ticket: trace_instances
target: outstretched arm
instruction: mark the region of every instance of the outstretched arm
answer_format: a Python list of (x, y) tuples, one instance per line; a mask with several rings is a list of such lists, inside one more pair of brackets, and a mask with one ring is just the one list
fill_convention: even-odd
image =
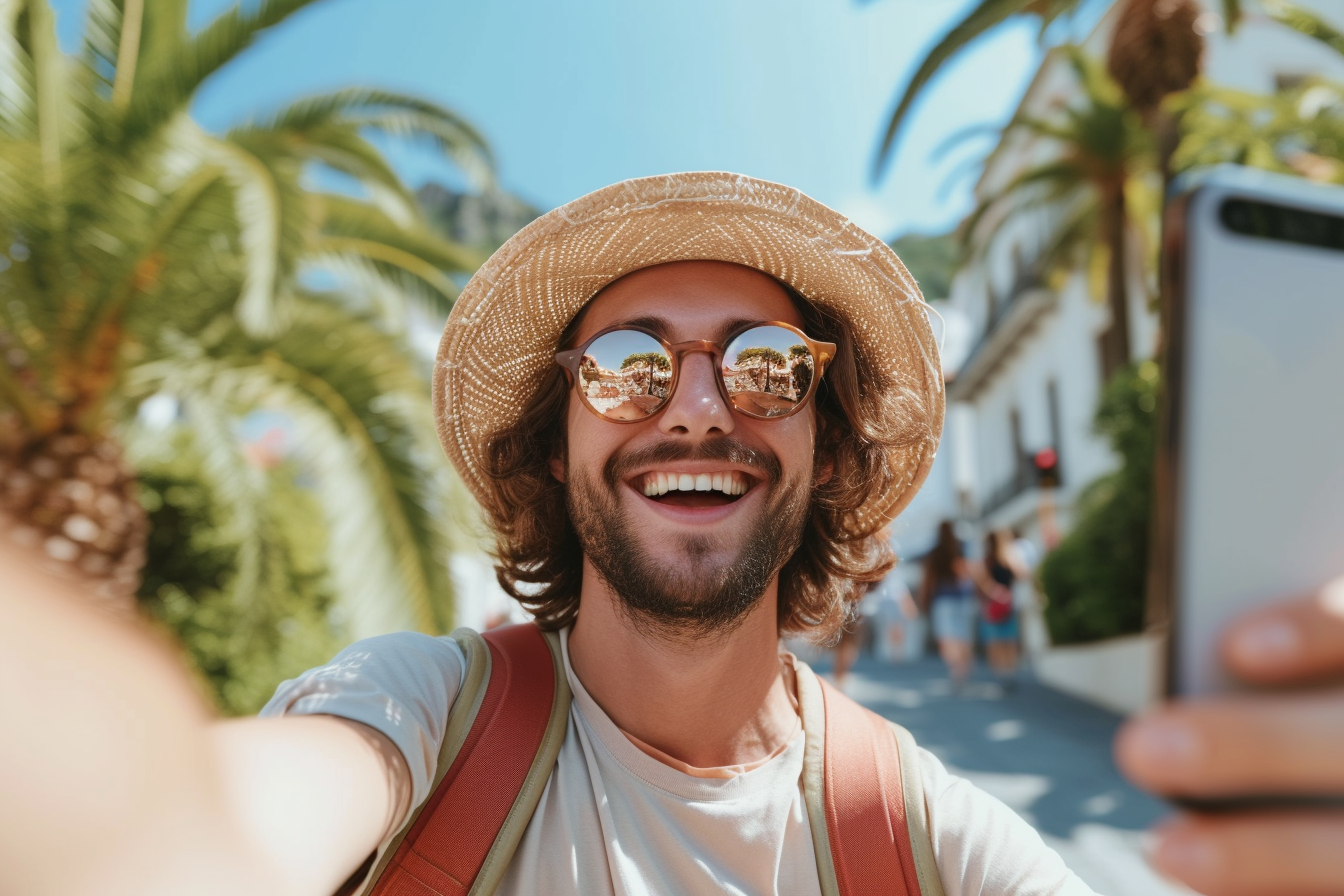
[[(1344, 670), (1344, 582), (1343, 578), (1316, 595), (1251, 614), (1232, 626), (1223, 642), (1223, 657), (1230, 670), (1250, 684), (1314, 686), (1333, 678), (1336, 685), (1291, 692), (1174, 703), (1126, 726), (1117, 739), (1116, 752), (1121, 768), (1141, 786), (1162, 794), (1192, 797), (1257, 794), (1344, 795), (1344, 689), (1337, 684)], [(1235, 896), (1344, 893), (1344, 808), (1245, 811), (1181, 817), (1159, 831), (1154, 856), (1157, 866), (1208, 896)]]
[(276, 718), (231, 720), (212, 723), (210, 735), (228, 811), (284, 885), (283, 893), (330, 896), (401, 822), (410, 807), (410, 775), (403, 756), (386, 736), (360, 723), (329, 716), (311, 715)]
[(329, 894), (358, 866), (405, 810), (410, 779), (399, 753), (383, 736), (355, 723), (327, 717), (215, 722), (173, 655), (145, 630), (93, 611), (74, 585), (52, 578), (0, 532), (0, 710), (7, 722), (0, 749), (0, 891), (18, 896), (106, 894)]

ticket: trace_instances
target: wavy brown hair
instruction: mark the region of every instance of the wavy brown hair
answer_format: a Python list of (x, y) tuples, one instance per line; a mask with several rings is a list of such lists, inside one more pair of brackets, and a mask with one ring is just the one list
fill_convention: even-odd
[[(855, 513), (892, 466), (891, 454), (927, 434), (910, 431), (911, 415), (895, 405), (906, 397), (890, 387), (889, 374), (855, 350), (852, 324), (839, 313), (813, 305), (786, 284), (781, 284), (803, 317), (805, 331), (810, 337), (835, 343), (838, 350), (814, 396), (819, 430), (814, 471), (829, 463), (831, 475), (819, 484), (814, 474), (813, 497), (801, 544), (780, 570), (778, 619), (781, 633), (801, 634), (821, 642), (834, 641), (870, 582), (880, 580), (897, 562), (880, 520), (856, 530)], [(550, 460), (564, 456), (566, 408), (573, 389), (563, 368), (552, 366), (516, 424), (495, 434), (488, 446), (488, 472), (493, 492), (484, 509), (496, 538), (497, 578), (503, 589), (526, 607), (543, 629), (553, 630), (572, 624), (578, 615), (583, 552), (566, 510), (564, 486), (551, 473)], [(579, 312), (558, 344), (569, 345), (584, 314)]]

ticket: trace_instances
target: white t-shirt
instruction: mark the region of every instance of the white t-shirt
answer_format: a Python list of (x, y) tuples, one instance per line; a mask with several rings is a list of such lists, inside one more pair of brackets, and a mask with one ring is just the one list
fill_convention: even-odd
[[(820, 895), (814, 852), (802, 789), (805, 732), (800, 730), (787, 747), (759, 767), (728, 777), (698, 777), (679, 771), (646, 754), (625, 737), (585, 690), (571, 668), (563, 632), (565, 670), (573, 695), (567, 732), (554, 770), (498, 892), (503, 896), (631, 896), (701, 893)], [(363, 640), (342, 651), (332, 662), (282, 684), (261, 715), (326, 713), (364, 723), (387, 735), (405, 755), (413, 782), (412, 806), (428, 798), (448, 715), (462, 680), (465, 659), (454, 640), (413, 633), (400, 633)], [(919, 750), (935, 855), (947, 896), (1087, 896), (1089, 889), (1017, 814), (996, 799), (948, 772), (935, 756)]]

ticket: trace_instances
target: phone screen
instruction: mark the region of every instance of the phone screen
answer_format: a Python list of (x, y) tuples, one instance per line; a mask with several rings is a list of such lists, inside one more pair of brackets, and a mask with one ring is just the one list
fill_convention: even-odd
[(1166, 496), (1159, 487), (1158, 503), (1170, 502), (1170, 558), (1168, 567), (1172, 640), (1167, 682), (1173, 694), (1200, 695), (1234, 689), (1217, 658), (1218, 636), (1232, 618), (1264, 601), (1314, 589), (1344, 571), (1344, 190), (1243, 169), (1214, 169), (1173, 205), (1175, 242), (1167, 251), (1179, 255), (1173, 302), (1175, 323), (1168, 332), (1168, 444), (1175, 452)]

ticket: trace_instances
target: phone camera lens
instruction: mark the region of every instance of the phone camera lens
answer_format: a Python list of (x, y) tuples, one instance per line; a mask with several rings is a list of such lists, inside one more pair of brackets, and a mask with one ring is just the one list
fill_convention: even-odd
[(1224, 225), (1232, 232), (1249, 235), (1254, 234), (1254, 219), (1249, 203), (1243, 200), (1232, 199), (1224, 202), (1220, 210), (1220, 216)]

